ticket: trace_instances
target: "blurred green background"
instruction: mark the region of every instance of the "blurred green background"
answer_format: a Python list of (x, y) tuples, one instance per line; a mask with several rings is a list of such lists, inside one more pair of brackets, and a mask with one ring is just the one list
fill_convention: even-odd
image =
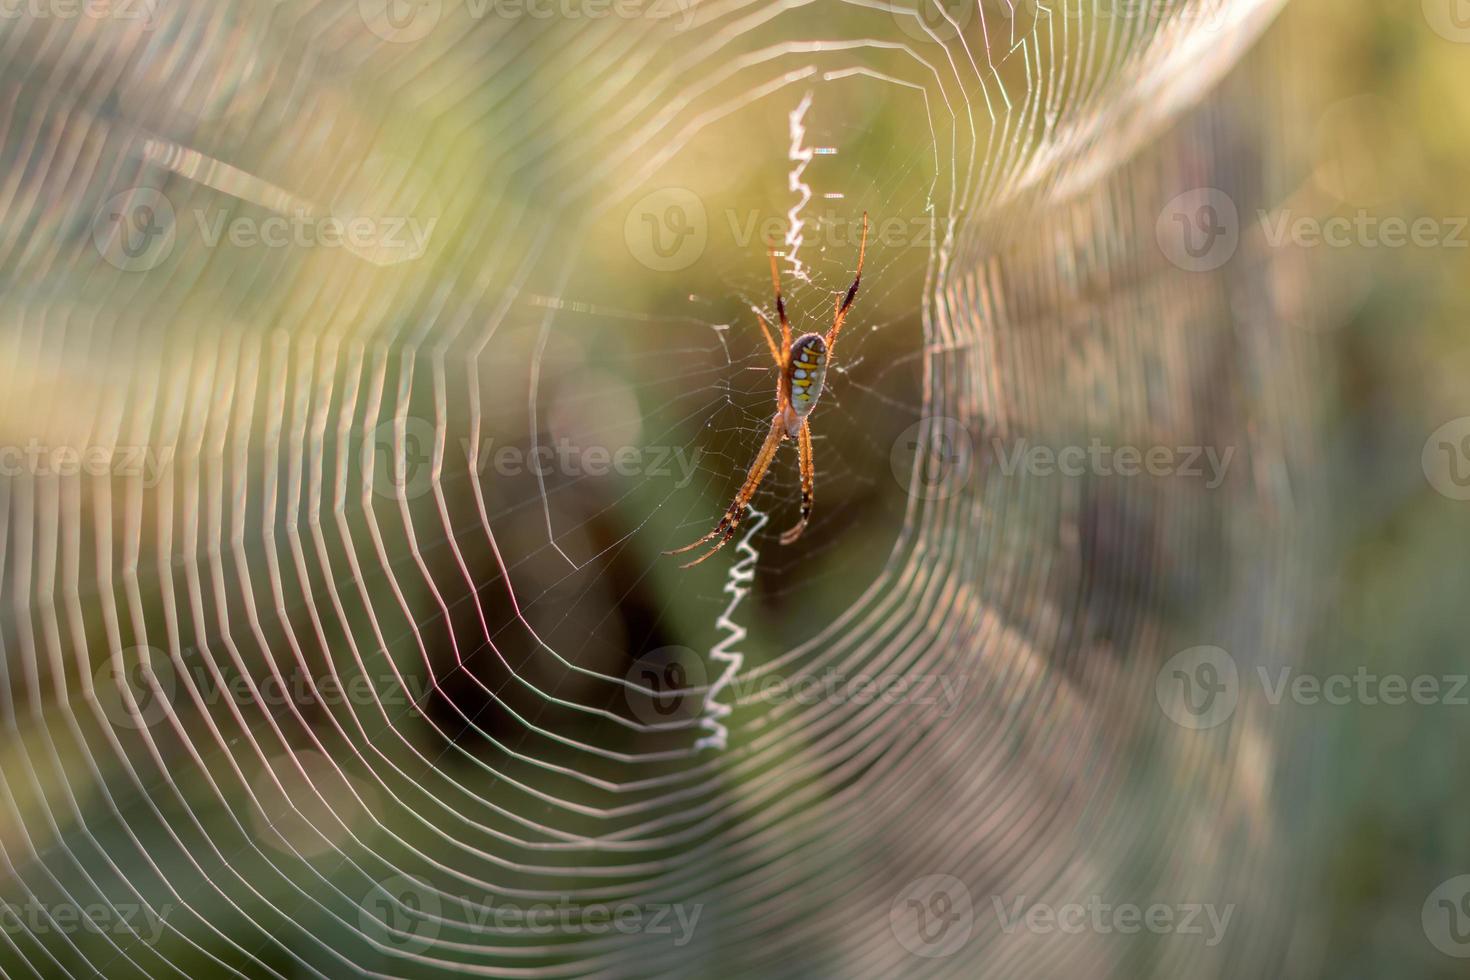
[[(1265, 5), (1156, 5), (1216, 19), (1079, 16), (1067, 32), (1045, 30), (1034, 5), (981, 3), (991, 34), (966, 21), (973, 63), (884, 10), (853, 4), (704, 9), (683, 35), (563, 19), (444, 21), (422, 38), (384, 40), (354, 3), (161, 8), (147, 30), (98, 19), (7, 18), (3, 26), (5, 360), (0, 415), (5, 441), (166, 445), (178, 460), (161, 484), (7, 480), (0, 892), (14, 907), (96, 892), (183, 910), (149, 952), (60, 926), (0, 948), (5, 974), (204, 975), (447, 975), (455, 965), (567, 975), (1118, 975), (1463, 976), (1465, 962), (1435, 947), (1431, 893), (1470, 868), (1467, 705), (1243, 704), (1221, 729), (1189, 733), (1159, 711), (1154, 683), (1171, 655), (1207, 643), (1230, 651), (1248, 686), (1259, 671), (1461, 677), (1469, 513), (1436, 432), (1470, 413), (1465, 172), (1470, 40), (1464, 3), (1292, 0), (1243, 52), (1226, 13)], [(785, 446), (755, 502), (767, 514), (753, 591), (735, 607), (744, 682), (725, 750), (696, 750), (698, 699), (651, 706), (629, 684), (708, 689), (734, 547), (689, 573), (658, 554), (713, 527), (766, 431), (774, 379), (754, 311), (772, 312), (765, 249), (789, 230), (792, 113), (813, 156), (799, 277), (787, 242), (781, 269), (796, 330), (822, 329), (853, 272), (858, 215), (874, 217), (863, 288), (816, 416), (816, 517), (797, 547), (776, 546), (800, 493), (793, 447)], [(461, 896), (490, 879), (502, 903), (549, 892), (703, 906), (694, 943), (507, 936), (445, 925), (426, 938), (378, 895), (400, 867)], [(990, 899), (1088, 893), (1240, 904), (1228, 941), (1207, 951), (1155, 936), (1013, 937), (996, 928)], [(1123, 444), (1233, 446), (1238, 460), (1218, 494), (1185, 480), (1013, 475), (1001, 463), (1017, 442), (1084, 445), (1095, 436)], [(408, 212), (434, 225), (422, 252), (206, 244), (213, 218), (261, 220), (327, 204), (358, 214)], [(759, 687), (833, 667), (954, 680), (957, 711), (768, 701)], [(943, 872), (968, 886), (977, 936), (949, 957), (914, 957), (894, 919), (906, 882)], [(98, 209), (142, 184), (171, 201), (177, 228), (157, 266), (127, 270), (93, 237)], [(1230, 198), (1239, 248), (1220, 266), (1194, 271), (1168, 243), (1170, 201), (1204, 187)], [(298, 693), (265, 710), (242, 694), (191, 704), (183, 677), (305, 683), (329, 667), (377, 692), (360, 704)], [(496, 450), (637, 447), (637, 473), (484, 472)], [(685, 263), (642, 246), (670, 202), (701, 209), (699, 254)], [(146, 695), (149, 656), (173, 710), (136, 726), (112, 676)], [(1347, 245), (1272, 241), (1273, 229), (1351, 219)], [(1391, 248), (1360, 229), (1431, 220), (1436, 241)], [(410, 938), (376, 929), (385, 907)]]

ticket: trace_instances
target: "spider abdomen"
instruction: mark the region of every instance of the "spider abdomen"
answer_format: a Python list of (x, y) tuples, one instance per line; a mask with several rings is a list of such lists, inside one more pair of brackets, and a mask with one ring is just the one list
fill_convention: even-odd
[(798, 418), (803, 418), (811, 412), (822, 393), (827, 365), (827, 346), (822, 334), (810, 333), (799, 337), (792, 345), (790, 362), (788, 367), (791, 396), (791, 407)]

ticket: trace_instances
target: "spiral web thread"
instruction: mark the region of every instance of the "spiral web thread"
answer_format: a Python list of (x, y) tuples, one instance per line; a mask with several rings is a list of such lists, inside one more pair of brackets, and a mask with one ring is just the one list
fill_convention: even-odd
[[(1154, 241), (1163, 202), (1190, 187), (1223, 186), (1243, 203), (1261, 194), (1209, 101), (1277, 11), (1275, 1), (954, 5), (929, 18), (879, 2), (687, 4), (667, 16), (525, 19), (447, 1), (387, 19), (382, 2), (159, 4), (146, 19), (19, 17), (4, 28), (0, 266), (6, 277), (5, 442), (101, 450), (108, 472), (8, 474), (0, 485), (4, 763), (0, 768), (3, 972), (13, 976), (882, 975), (1239, 975), (1272, 971), (1286, 957), (1288, 870), (1278, 851), (1272, 722), (1246, 703), (1221, 730), (1181, 734), (1155, 702), (1157, 668), (1192, 635), (1238, 652), (1289, 650), (1309, 566), (1286, 524), (1310, 434), (1289, 420), (1302, 359), (1264, 288), (1283, 272), (1251, 239), (1223, 271), (1181, 270)], [(922, 254), (876, 247), (821, 418), (819, 518), (800, 549), (763, 548), (759, 512), (715, 578), (676, 577), (656, 553), (717, 514), (770, 415), (731, 387), (768, 364), (752, 323), (724, 323), (726, 309), (766, 305), (761, 268), (692, 266), (688, 284), (640, 264), (624, 219), (651, 188), (690, 185), (715, 211), (710, 145), (787, 178), (785, 241), (796, 303), (820, 314), (851, 275), (852, 242), (823, 244), (801, 215), (816, 200), (912, 217), (928, 233)], [(1094, 431), (1162, 444), (1239, 443), (1246, 462), (1213, 497), (1185, 488), (1002, 479), (990, 440)], [(635, 445), (712, 446), (689, 484), (484, 472), (507, 443), (533, 456), (593, 418), (625, 422)], [(1016, 930), (996, 911), (1019, 900), (1060, 905), (1100, 895), (1114, 902), (1209, 902), (1237, 909), (1227, 939)], [(213, 221), (321, 215), (379, 218), (368, 240), (335, 247), (208, 241)], [(947, 681), (935, 702), (775, 698), (764, 684), (826, 673)], [(659, 635), (695, 645), (712, 623), (719, 638), (688, 689), (649, 686), (628, 664)], [(862, 164), (867, 105), (896, 115), (903, 152), (891, 170)], [(877, 407), (920, 433), (904, 479), (889, 481), (888, 440), (862, 424)], [(883, 497), (892, 517), (838, 530), (840, 486)], [(688, 306), (650, 307), (617, 290), (631, 278), (691, 296)], [(768, 574), (790, 610), (778, 629), (749, 599)], [(825, 563), (842, 600), (830, 611), (801, 574)], [(933, 485), (925, 468), (942, 435), (954, 474)], [(407, 214), (432, 231), (421, 241), (382, 229)], [(772, 506), (792, 499), (790, 472), (770, 478)], [(669, 696), (692, 695), (693, 714), (659, 714)], [(567, 376), (603, 384), (587, 409)], [(898, 364), (916, 369), (917, 389), (903, 394)]]

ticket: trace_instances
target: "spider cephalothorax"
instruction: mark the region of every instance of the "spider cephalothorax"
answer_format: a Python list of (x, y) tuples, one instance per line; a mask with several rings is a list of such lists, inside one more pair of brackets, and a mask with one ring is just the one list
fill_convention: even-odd
[(809, 520), (813, 504), (814, 476), (811, 436), (808, 419), (822, 392), (827, 368), (832, 362), (836, 339), (858, 291), (865, 254), (868, 217), (864, 212), (859, 255), (854, 279), (844, 296), (837, 301), (832, 326), (826, 334), (807, 333), (793, 341), (781, 291), (774, 251), (769, 258), (781, 331), (781, 343), (778, 347), (764, 318), (757, 316), (769, 349), (780, 372), (777, 385), (777, 407), (770, 430), (739, 492), (713, 531), (693, 543), (665, 554), (671, 555), (687, 552), (718, 538), (717, 542), (698, 558), (682, 567), (691, 567), (709, 558), (733, 538), (748, 504), (765, 475), (780, 444), (788, 437), (799, 441), (802, 496), (799, 522), (780, 537), (782, 544), (791, 544), (801, 535)]

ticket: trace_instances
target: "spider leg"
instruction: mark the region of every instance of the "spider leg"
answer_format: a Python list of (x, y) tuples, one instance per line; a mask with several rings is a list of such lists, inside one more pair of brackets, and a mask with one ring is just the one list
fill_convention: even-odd
[(833, 325), (825, 337), (828, 356), (831, 357), (837, 336), (843, 326), (847, 314), (858, 292), (865, 255), (866, 241), (868, 230), (868, 214), (864, 211), (860, 251), (855, 277), (844, 298), (836, 304)]
[(717, 538), (717, 542), (698, 558), (680, 567), (687, 568), (700, 564), (717, 552), (733, 538), (743, 518), (745, 509), (768, 470), (776, 452), (786, 435), (779, 411), (773, 419), (771, 428), (747, 475), (745, 482), (714, 530), (692, 543), (680, 548), (664, 552), (665, 555), (676, 555), (693, 550)]
[(785, 364), (781, 350), (777, 346), (767, 323), (761, 315), (757, 313), (757, 318), (762, 330), (769, 349), (778, 368), (785, 369)]
[(798, 539), (807, 525), (812, 510), (814, 494), (814, 464), (809, 421), (803, 420), (799, 438), (800, 469), (801, 475), (801, 501), (799, 522), (780, 536), (781, 545), (790, 545)]
[(784, 305), (780, 284), (775, 251), (771, 250), (769, 255), (773, 285), (781, 330), (782, 344), (781, 348), (784, 354), (790, 351), (792, 336), (789, 322)]

